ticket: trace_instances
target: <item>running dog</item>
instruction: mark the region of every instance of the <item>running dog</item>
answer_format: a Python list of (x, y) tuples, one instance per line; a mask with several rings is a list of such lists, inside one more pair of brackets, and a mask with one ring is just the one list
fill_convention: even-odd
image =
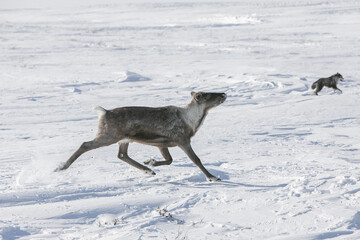
[(335, 92), (337, 90), (339, 90), (342, 94), (342, 92), (338, 87), (337, 89), (337, 85), (339, 81), (343, 81), (344, 79), (340, 73), (337, 73), (327, 78), (321, 78), (312, 84), (311, 88), (314, 89), (316, 89), (314, 93), (316, 95), (318, 95), (318, 91), (319, 93), (325, 85), (327, 87), (329, 88), (333, 88)]

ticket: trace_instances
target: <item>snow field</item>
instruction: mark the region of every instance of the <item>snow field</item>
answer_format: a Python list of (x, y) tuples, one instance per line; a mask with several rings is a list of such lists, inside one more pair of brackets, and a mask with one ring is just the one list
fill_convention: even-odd
[[(0, 235), (3, 239), (282, 239), (360, 239), (359, 201), (360, 197), (359, 156), (360, 143), (359, 134), (359, 38), (355, 31), (359, 26), (360, 7), (357, 1), (296, 1), (270, 0), (272, 1), (204, 2), (171, 3), (163, 2), (84, 3), (74, 6), (70, 3), (19, 8), (8, 5), (0, 7), (0, 80), (2, 84), (0, 91)], [(179, 148), (169, 149), (175, 161), (172, 165), (152, 168), (158, 175), (150, 177), (117, 159), (117, 145), (98, 149), (84, 154), (66, 171), (58, 173), (52, 172), (60, 162), (66, 161), (81, 143), (92, 139), (96, 135), (97, 115), (91, 109), (98, 105), (108, 109), (132, 105), (142, 106), (187, 105), (191, 91), (224, 91), (229, 97), (224, 104), (212, 110), (192, 142), (195, 151), (209, 171), (223, 180), (218, 183), (208, 183), (200, 171)], [(318, 97), (311, 95), (310, 85), (319, 78), (329, 76), (339, 71), (346, 80), (338, 85), (343, 94), (324, 88)], [(151, 158), (160, 159), (160, 152), (154, 147), (132, 144), (129, 149), (129, 155), (140, 162)]]

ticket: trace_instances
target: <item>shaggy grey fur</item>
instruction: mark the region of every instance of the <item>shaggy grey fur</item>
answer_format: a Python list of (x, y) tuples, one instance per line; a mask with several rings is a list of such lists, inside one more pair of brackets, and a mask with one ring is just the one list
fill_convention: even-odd
[(342, 92), (338, 87), (337, 89), (337, 84), (339, 81), (343, 81), (344, 79), (340, 73), (337, 73), (327, 78), (321, 78), (312, 84), (312, 89), (316, 89), (314, 93), (316, 95), (318, 95), (318, 92), (320, 92), (324, 86), (335, 89), (334, 90), (334, 91), (338, 90), (341, 92)]
[(209, 110), (219, 105), (225, 101), (226, 97), (226, 93), (219, 93), (191, 92), (192, 100), (187, 106), (183, 107), (169, 106), (156, 108), (146, 107), (124, 107), (111, 110), (106, 110), (100, 107), (95, 108), (99, 115), (98, 133), (94, 140), (88, 142), (84, 142), (76, 152), (70, 157), (68, 161), (59, 166), (56, 171), (67, 169), (79, 156), (88, 151), (101, 147), (110, 145), (115, 143), (119, 143), (119, 152), (118, 157), (122, 160), (148, 174), (155, 175), (153, 171), (147, 167), (135, 161), (128, 156), (128, 149), (129, 143), (134, 142), (150, 145), (158, 147), (165, 161), (146, 161), (145, 164), (155, 166), (168, 165), (172, 163), (172, 158), (167, 148), (177, 146), (181, 148), (188, 156), (202, 171), (206, 176), (209, 181), (220, 181), (220, 179), (214, 176), (207, 171), (196, 154), (194, 152), (190, 144), (190, 140), (195, 134), (203, 122)]

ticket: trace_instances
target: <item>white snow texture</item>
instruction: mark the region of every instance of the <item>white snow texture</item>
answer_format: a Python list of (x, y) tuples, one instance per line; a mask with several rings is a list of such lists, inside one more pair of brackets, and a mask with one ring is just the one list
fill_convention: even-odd
[[(202, 240), (237, 239), (360, 239), (360, 5), (358, 0), (317, 0), (311, 1), (291, 0), (187, 1), (144, 0), (124, 1), (107, 0), (75, 1), (15, 0), (0, 3), (0, 239), (8, 240), (17, 239), (191, 239)], [(190, 91), (225, 92), (228, 96), (226, 102), (210, 111), (204, 123), (192, 141), (192, 146), (206, 168), (214, 175), (221, 178), (222, 182), (209, 182), (180, 148), (170, 148), (174, 161), (170, 166), (150, 167), (157, 175), (149, 176), (117, 158), (118, 144), (86, 152), (65, 171), (53, 172), (59, 164), (66, 161), (82, 143), (93, 139), (96, 134), (98, 118), (92, 108), (98, 106), (108, 109), (124, 106), (185, 106), (191, 100)], [(343, 92), (325, 88), (316, 96), (312, 95), (311, 84), (319, 78), (330, 76), (338, 72), (345, 78), (338, 86)], [(150, 158), (162, 160), (158, 148), (133, 143), (129, 148), (129, 155), (140, 163)]]

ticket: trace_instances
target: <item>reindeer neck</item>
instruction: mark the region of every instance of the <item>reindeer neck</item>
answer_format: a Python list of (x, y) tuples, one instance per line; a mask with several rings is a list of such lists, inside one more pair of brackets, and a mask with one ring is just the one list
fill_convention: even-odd
[(190, 126), (193, 131), (193, 134), (195, 134), (203, 122), (207, 114), (207, 109), (206, 111), (205, 105), (201, 104), (196, 103), (198, 102), (193, 101), (183, 108), (184, 112), (184, 119), (186, 123)]

